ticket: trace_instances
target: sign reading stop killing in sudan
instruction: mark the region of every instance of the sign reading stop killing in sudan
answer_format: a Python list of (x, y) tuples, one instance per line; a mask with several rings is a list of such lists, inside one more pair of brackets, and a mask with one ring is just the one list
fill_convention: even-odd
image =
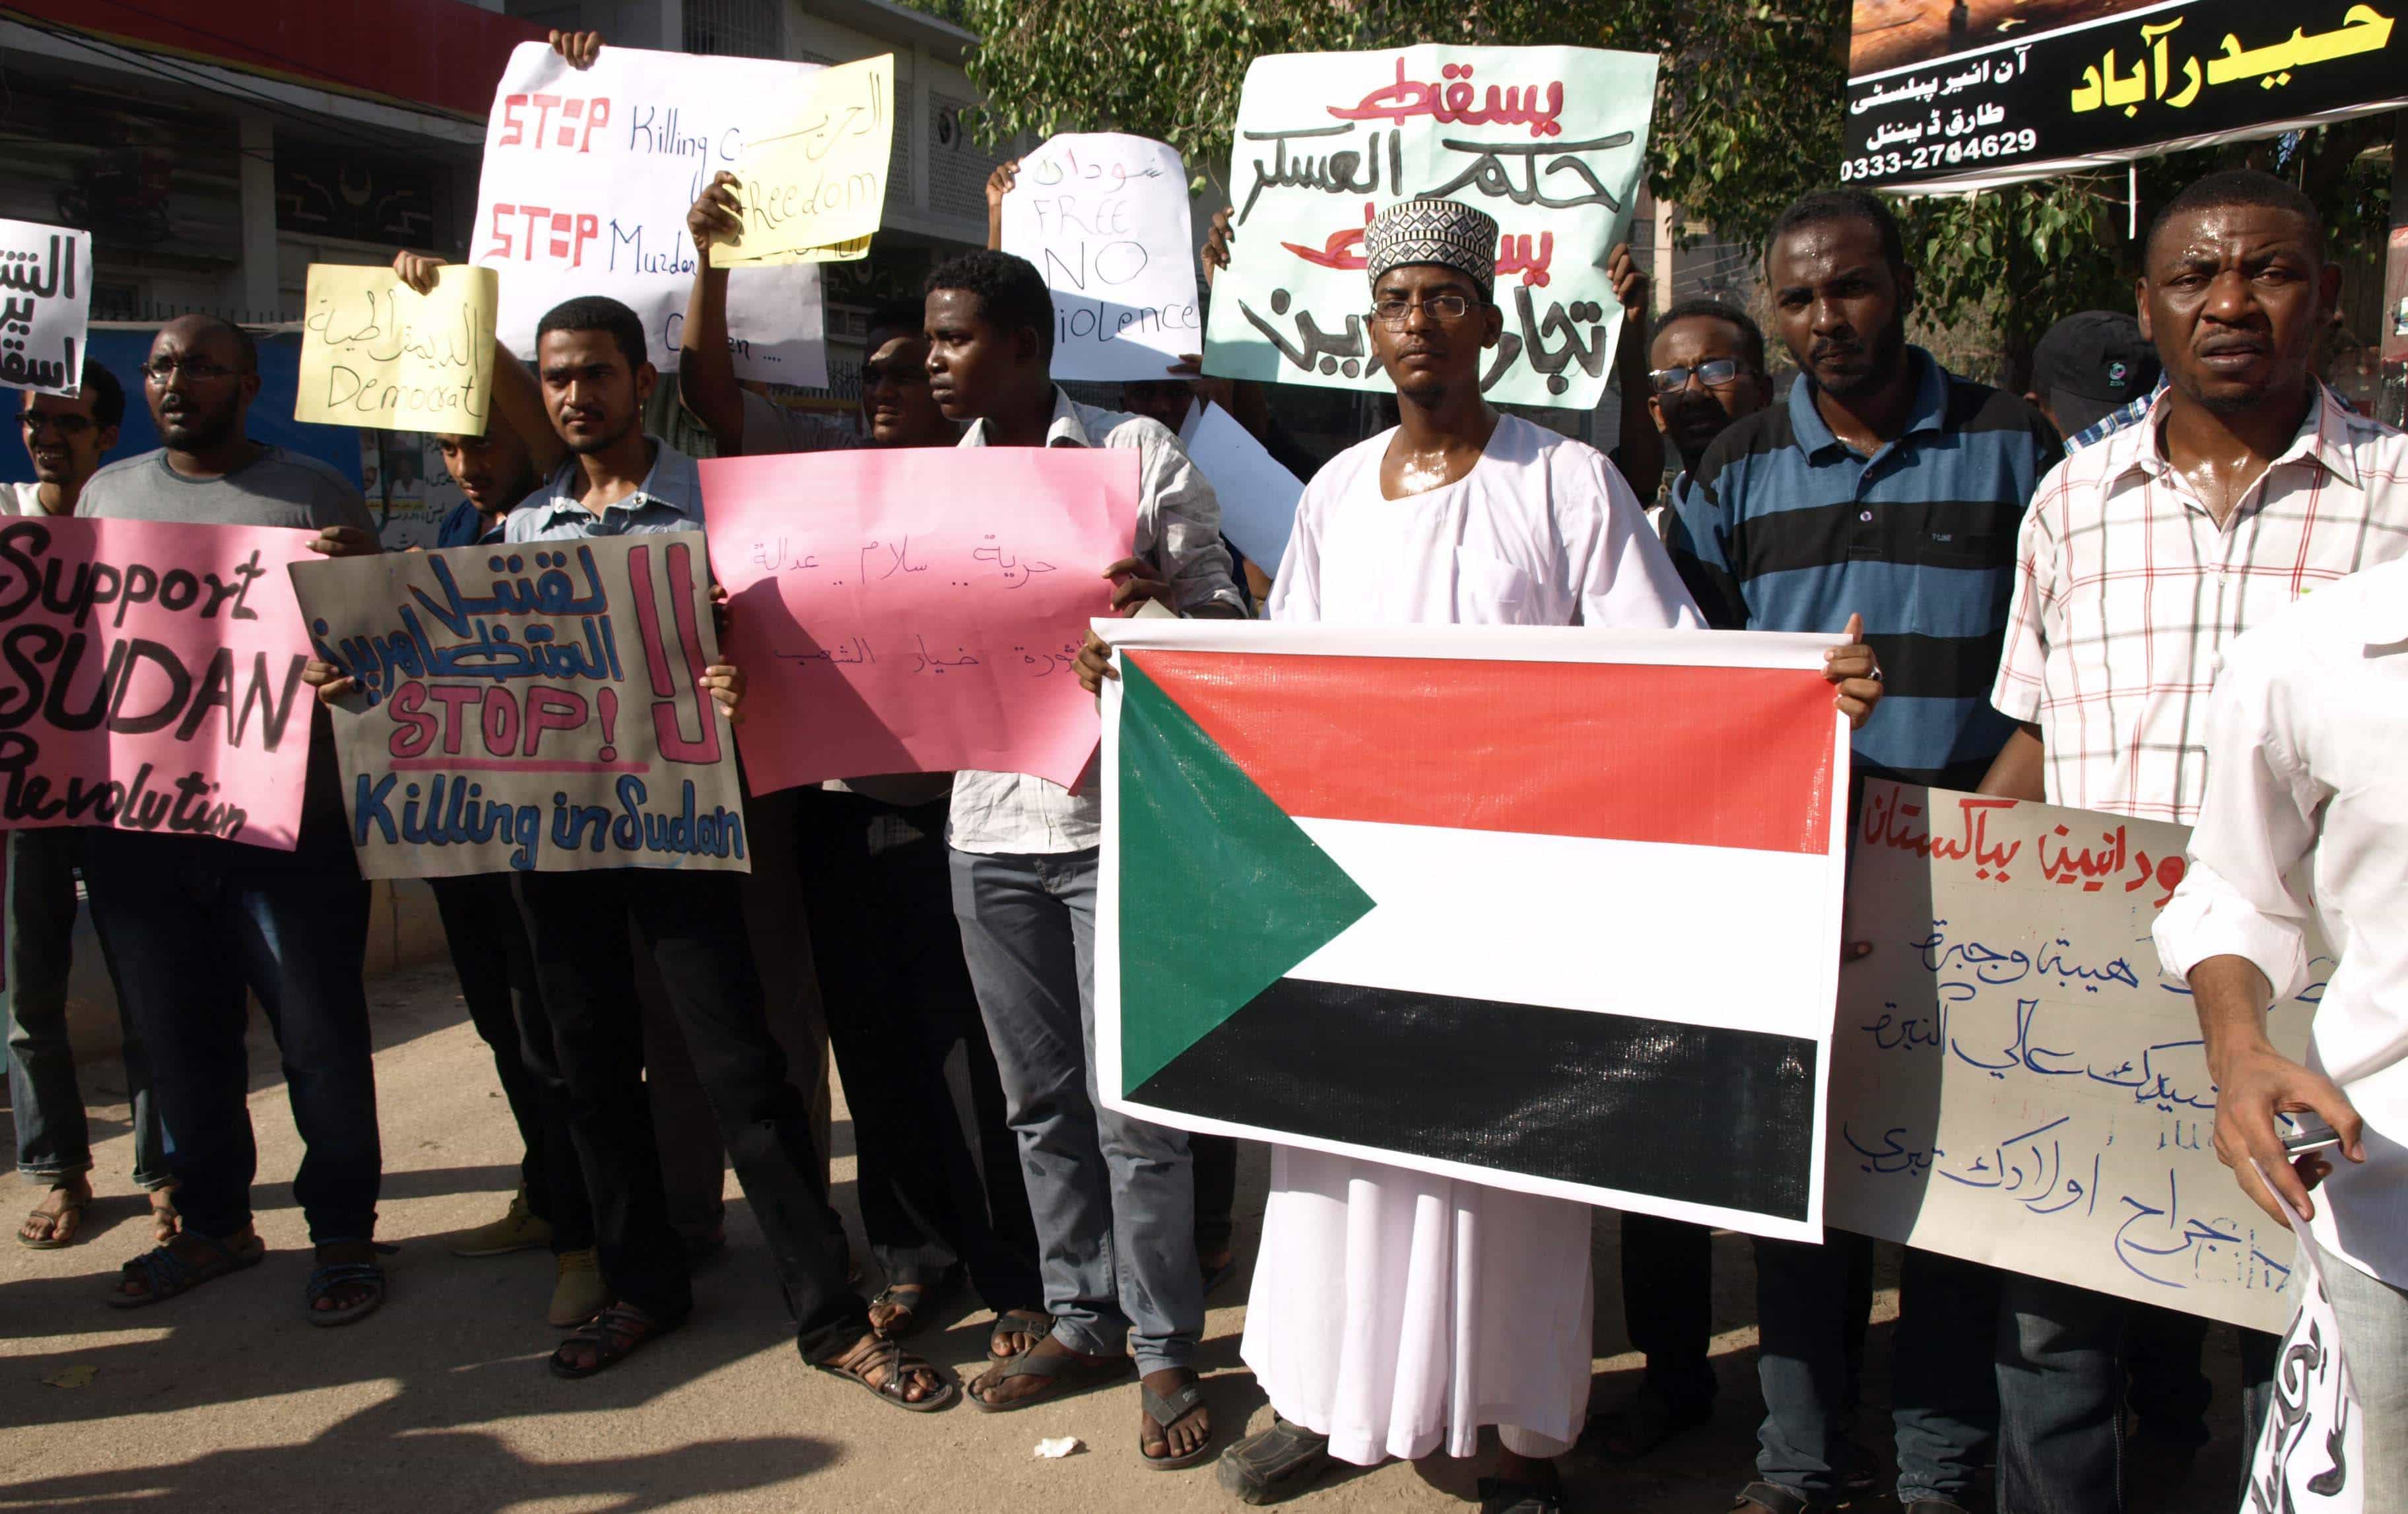
[(2237, 0), (1855, 0), (1842, 180), (1877, 186), (1943, 190), (1981, 189), (2238, 137), (2257, 136), (2394, 107), (2408, 96), (2408, 37), (2397, 29), (2398, 0), (2306, 0), (2274, 8)]

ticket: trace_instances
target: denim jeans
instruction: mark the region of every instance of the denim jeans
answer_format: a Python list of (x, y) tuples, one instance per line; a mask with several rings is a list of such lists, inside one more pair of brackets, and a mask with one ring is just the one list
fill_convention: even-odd
[(551, 1224), (554, 1253), (586, 1250), (595, 1245), (592, 1212), (565, 1109), (529, 1069), (523, 1050), (524, 1023), (542, 1024), (541, 1017), (525, 1013), (522, 1007), (538, 995), (532, 953), (509, 873), (429, 878), (460, 987), (475, 1028), (493, 1053), (497, 1079), (522, 1137), (521, 1182), (529, 1212)]
[(212, 838), (90, 829), (86, 838), (85, 868), (96, 930), (107, 944), (122, 997), (150, 1052), (153, 1086), (186, 1228), (211, 1238), (232, 1235), (249, 1224), (257, 1152), (248, 1106), (247, 994), (256, 994), (278, 1041), (290, 1106), (306, 1150), (292, 1186), (315, 1244), (370, 1239), (380, 1185), (380, 1153), (371, 1040), (363, 979), (369, 896), (337, 811), (328, 821), (304, 824), (298, 848), (291, 852)]
[(2000, 1514), (2113, 1514), (2121, 1508), (2120, 1476), (2125, 1363), (2123, 1335), (2128, 1306), (2123, 1299), (2046, 1278), (2017, 1274), (2006, 1278), (1998, 1337), (2000, 1437), (1997, 1496)]
[[(1760, 1238), (1756, 1242), (1760, 1330), (1759, 1379), (1768, 1413), (1760, 1430), (1759, 1474), (1764, 1481), (1818, 1504), (1839, 1496), (1843, 1444), (1856, 1390), (1849, 1346), (1861, 1320), (1851, 1304), (1852, 1278), (1870, 1262), (1872, 1241), (1864, 1235), (1827, 1229), (1823, 1246)], [(1987, 1267), (1910, 1248), (1905, 1251), (1900, 1275), (1900, 1315), (1893, 1335), (1893, 1411), (1901, 1505), (1928, 1498), (1969, 1504), (1998, 1425), (1992, 1357), (1999, 1296), (1998, 1275)]]
[(1093, 953), (1097, 851), (1040, 855), (952, 854), (953, 895), (970, 973), (997, 1061), (1035, 1218), (1046, 1299), (1058, 1341), (1091, 1356), (1131, 1351), (1141, 1373), (1191, 1364), (1205, 1315), (1195, 1248), (1192, 1162), (1185, 1135), (1106, 1109), (1097, 1101), (1094, 1066)]
[[(853, 1125), (858, 1161), (856, 1191), (865, 1229), (889, 1285), (932, 1285), (958, 1264), (983, 1303), (996, 1311), (1042, 1307), (1036, 1233), (996, 1065), (969, 978), (952, 906), (944, 797), (915, 807), (896, 807), (853, 792), (795, 791), (796, 847), (807, 862), (800, 883), (827, 1028)], [(959, 1097), (948, 1068), (958, 1068), (967, 1098)]]
[[(9, 1085), (20, 1173), (47, 1184), (93, 1167), (88, 1127), (66, 1020), (77, 904), (75, 871), (83, 851), (80, 827), (24, 829), (7, 835), (5, 931), (7, 955), (5, 992)], [(170, 1180), (146, 1049), (122, 996), (118, 1002), (122, 1047), (134, 1128), (134, 1183), (153, 1191)]]
[(786, 1055), (768, 1029), (735, 873), (614, 869), (526, 874), (519, 881), (541, 991), (528, 1009), (543, 1017), (548, 1036), (530, 1021), (523, 1047), (531, 1070), (566, 1106), (593, 1204), (601, 1271), (621, 1296), (661, 1321), (681, 1321), (693, 1307), (686, 1250), (671, 1225), (644, 1080), (644, 1032), (635, 984), (630, 922), (658, 971), (719, 1132), (776, 1264), (806, 1361), (820, 1364), (846, 1352), (867, 1330), (867, 1305), (848, 1284), (848, 1250), (838, 1218), (828, 1203), (822, 1156), (813, 1144), (810, 1103), (789, 1078)]

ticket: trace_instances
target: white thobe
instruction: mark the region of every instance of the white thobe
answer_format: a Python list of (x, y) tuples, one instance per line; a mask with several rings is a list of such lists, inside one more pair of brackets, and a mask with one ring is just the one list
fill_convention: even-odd
[[(1592, 1292), (1588, 1207), (1302, 1149), (1274, 1147), (1270, 1190), (1241, 1353), (1281, 1416), (1330, 1437), (1330, 1453), (1356, 1465), (1430, 1454), (1472, 1455), (1481, 1424), (1497, 1423), (1508, 1450), (1545, 1458), (1568, 1451), (1584, 1418), (1591, 1368)], [(1303, 495), (1269, 603), (1271, 619), (1355, 624), (1432, 623), (1698, 627), (1703, 623), (1628, 486), (1598, 450), (1513, 417), (1502, 417), (1475, 468), (1455, 484), (1397, 500), (1383, 497), (1378, 474), (1393, 431), (1347, 450), (1316, 475)]]

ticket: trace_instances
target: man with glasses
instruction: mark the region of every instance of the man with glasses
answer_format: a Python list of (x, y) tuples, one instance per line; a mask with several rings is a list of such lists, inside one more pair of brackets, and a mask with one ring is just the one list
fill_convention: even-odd
[[(1620, 1220), (1623, 1309), (1628, 1339), (1647, 1358), (1642, 1383), (1619, 1409), (1597, 1416), (1590, 1431), (1598, 1449), (1613, 1461), (1636, 1459), (1710, 1417), (1717, 1388), (1710, 1362), (1712, 1229), (1658, 1216), (1626, 1213)], [(1655, 426), (1676, 453), (1683, 472), (1672, 483), (1676, 493), (1712, 444), (1736, 421), (1763, 408), (1771, 398), (1761, 330), (1743, 311), (1709, 297), (1683, 301), (1665, 313), (1651, 342), (1648, 406)], [(1648, 515), (1659, 524), (1664, 506), (1650, 506)]]
[[(1771, 380), (1766, 376), (1764, 337), (1756, 323), (1740, 308), (1712, 297), (1698, 297), (1675, 305), (1659, 321), (1649, 351), (1648, 408), (1656, 429), (1672, 448), (1682, 472), (1672, 482), (1677, 493), (1689, 470), (1700, 464), (1708, 447), (1737, 421), (1764, 408), (1772, 399)], [(1660, 521), (1662, 506), (1650, 506), (1650, 520)]]
[[(154, 1304), (263, 1260), (249, 1195), (256, 1165), (243, 1045), (248, 998), (255, 993), (276, 1033), (305, 1155), (292, 1184), (317, 1253), (303, 1308), (313, 1325), (349, 1324), (378, 1307), (386, 1289), (372, 1240), (381, 1173), (374, 1076), (363, 974), (370, 894), (355, 865), (325, 713), (312, 702), (308, 774), (298, 843), (291, 852), (210, 837), (92, 828), (84, 842), (94, 927), (110, 947), (120, 995), (150, 1052), (155, 1100), (173, 1142), (166, 1158), (184, 1221), (180, 1232), (126, 1265), (107, 1302), (122, 1309)], [(78, 517), (315, 530), (314, 549), (337, 556), (377, 550), (371, 519), (357, 490), (327, 465), (248, 439), (244, 421), (261, 386), (251, 337), (228, 321), (201, 315), (180, 317), (159, 331), (144, 370), (148, 401), (165, 447), (98, 470), (77, 499)]]
[[(7, 1004), (8, 1075), (21, 1174), (49, 1188), (19, 1229), (20, 1243), (39, 1250), (65, 1247), (78, 1239), (92, 1195), (89, 1134), (65, 1021), (82, 837), (76, 826), (17, 829), (7, 838), (6, 999)], [(0, 513), (27, 516), (72, 516), (84, 485), (117, 442), (125, 396), (114, 375), (87, 359), (76, 397), (23, 393), (20, 428), (36, 481), (0, 485)], [(123, 1059), (135, 1128), (135, 1184), (149, 1193), (155, 1237), (163, 1243), (174, 1234), (177, 1221), (146, 1053), (121, 999)]]
[[(1591, 1376), (1591, 1212), (1586, 1206), (1323, 1152), (1277, 1145), (1242, 1352), (1279, 1419), (1223, 1455), (1219, 1479), (1244, 1503), (1268, 1503), (1304, 1491), (1336, 1460), (1368, 1465), (1391, 1458), (1476, 1454), (1483, 1425), (1498, 1426), (1500, 1455), (1481, 1489), (1483, 1514), (1546, 1514), (1564, 1506), (1557, 1466), (1582, 1425)], [(1398, 390), (1400, 425), (1339, 455), (1307, 486), (1269, 605), (1272, 620), (1350, 625), (1517, 624), (1662, 629), (1703, 624), (1628, 486), (1599, 451), (1491, 408), (1480, 392), (1482, 363), (1504, 326), (1492, 296), (1498, 225), (1484, 212), (1452, 201), (1423, 199), (1392, 206), (1366, 229), (1373, 351)], [(1852, 718), (1880, 696), (1869, 650), (1839, 648), (1827, 664)]]

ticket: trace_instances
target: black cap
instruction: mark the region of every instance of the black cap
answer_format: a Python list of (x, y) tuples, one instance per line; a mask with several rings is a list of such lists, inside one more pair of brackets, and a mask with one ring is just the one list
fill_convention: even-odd
[(2060, 429), (2068, 435), (2088, 428), (2112, 411), (2154, 391), (2160, 373), (2159, 360), (2131, 314), (2087, 310), (2060, 320), (2042, 337), (2033, 351), (2032, 387), (2053, 412)]

